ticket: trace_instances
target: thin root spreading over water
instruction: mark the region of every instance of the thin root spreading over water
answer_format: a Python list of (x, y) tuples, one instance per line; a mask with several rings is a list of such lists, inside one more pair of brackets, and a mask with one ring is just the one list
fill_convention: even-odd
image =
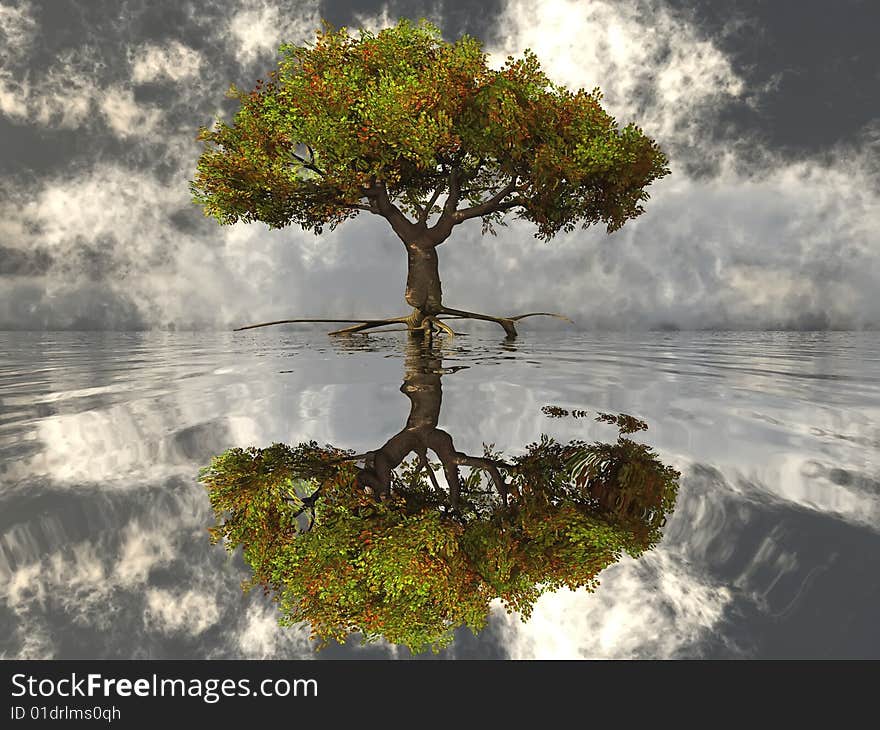
[(452, 336), (456, 334), (452, 328), (441, 320), (448, 319), (472, 319), (498, 323), (504, 330), (508, 337), (517, 337), (517, 332), (514, 323), (527, 317), (542, 316), (554, 317), (575, 324), (571, 319), (561, 314), (546, 312), (534, 312), (506, 317), (500, 317), (444, 307), (437, 314), (423, 315), (415, 311), (412, 315), (378, 319), (367, 319), (359, 318), (337, 319), (311, 318), (275, 320), (235, 328), (234, 332), (282, 324), (301, 323), (353, 323), (352, 326), (333, 331), (327, 334), (334, 335), (347, 335), (396, 324), (405, 325), (407, 330), (414, 332), (420, 331), (430, 333), (438, 329)]

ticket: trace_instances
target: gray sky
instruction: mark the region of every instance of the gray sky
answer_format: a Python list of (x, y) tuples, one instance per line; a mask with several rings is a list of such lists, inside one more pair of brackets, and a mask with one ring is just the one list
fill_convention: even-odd
[(571, 314), (583, 328), (862, 328), (880, 325), (880, 188), (878, 178), (880, 139), (880, 58), (870, 35), (880, 24), (880, 5), (870, 2), (663, 0), (499, 0), (487, 3), (228, 1), (0, 0), (0, 329), (131, 328), (219, 328), (285, 316), (376, 316), (403, 312), (404, 257), (400, 245), (383, 221), (358, 218), (319, 238), (296, 229), (270, 231), (261, 224), (220, 227), (191, 204), (188, 189), (197, 156), (196, 129), (233, 109), (223, 93), (231, 82), (248, 88), (272, 66), (277, 44), (310, 40), (322, 16), (339, 26), (380, 28), (403, 16), (435, 20), (449, 41), (466, 32), (480, 37), (495, 60), (533, 48), (552, 79), (575, 88), (601, 86), (607, 106), (622, 124), (635, 120), (669, 152), (673, 174), (652, 187), (646, 214), (610, 237), (601, 230), (577, 231), (546, 244), (533, 239), (530, 225), (515, 223), (484, 239), (476, 220), (461, 227), (440, 252), (444, 295), (449, 306), (505, 314), (546, 307)]

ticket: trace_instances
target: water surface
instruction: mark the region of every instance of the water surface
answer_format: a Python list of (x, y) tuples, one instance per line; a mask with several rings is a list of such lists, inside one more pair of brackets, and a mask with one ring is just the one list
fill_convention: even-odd
[[(541, 598), (527, 624), (499, 609), (476, 638), (464, 629), (441, 658), (880, 657), (880, 350), (875, 333), (578, 333), (525, 331), (517, 342), (503, 342), (492, 329), (477, 329), (445, 346), (441, 424), (465, 453), (480, 453), (484, 442), (515, 455), (544, 433), (560, 439), (613, 440), (614, 430), (588, 419), (548, 419), (541, 406), (636, 415), (650, 426), (640, 437), (682, 473), (678, 502), (659, 547), (637, 560), (627, 558), (603, 572), (596, 593), (561, 591)], [(208, 544), (206, 530), (213, 518), (197, 469), (228, 447), (314, 440), (361, 452), (374, 449), (402, 428), (410, 408), (400, 390), (405, 356), (404, 335), (396, 332), (334, 341), (321, 331), (273, 328), (239, 333), (0, 333), (0, 656), (7, 658), (365, 658), (408, 655), (407, 651), (383, 644), (361, 647), (356, 639), (315, 653), (306, 629), (277, 628), (273, 605), (257, 592), (241, 594), (248, 571), (240, 558)]]

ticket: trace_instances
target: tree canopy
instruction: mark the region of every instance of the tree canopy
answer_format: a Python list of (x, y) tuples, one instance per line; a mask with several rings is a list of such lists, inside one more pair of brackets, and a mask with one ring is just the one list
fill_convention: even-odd
[[(634, 441), (627, 435), (646, 426), (633, 417), (599, 414), (598, 419), (618, 425), (618, 439), (612, 443), (573, 441), (563, 444), (545, 436), (526, 447), (523, 454), (506, 460), (489, 446), (479, 459), (439, 448), (441, 463), (429, 463), (421, 452), (408, 461), (401, 455), (394, 469), (386, 472), (387, 489), (376, 482), (377, 460), (397, 443), (393, 437), (381, 450), (361, 455), (311, 442), (292, 447), (278, 442), (266, 448), (231, 449), (214, 458), (200, 474), (218, 521), (210, 535), (232, 552), (240, 546), (253, 574), (251, 585), (259, 585), (278, 602), (282, 624), (309, 622), (314, 639), (341, 641), (358, 631), (366, 642), (382, 638), (416, 652), (447, 646), (457, 627), (484, 628), (494, 598), (527, 618), (540, 594), (563, 587), (595, 589), (600, 571), (626, 554), (638, 556), (655, 545), (676, 499), (678, 472), (662, 464), (649, 446)], [(456, 500), (439, 484), (435, 471), (457, 480), (457, 464), (471, 466), (469, 475), (461, 479)]]
[[(432, 229), (436, 241), (445, 239), (456, 224), (479, 217), (488, 231), (509, 212), (536, 225), (536, 236), (549, 241), (556, 233), (601, 222), (612, 232), (642, 212), (648, 184), (669, 173), (666, 156), (634, 123), (621, 128), (602, 107), (600, 90), (573, 92), (550, 81), (529, 49), (518, 59), (509, 56), (500, 70), (490, 68), (479, 41), (467, 35), (449, 44), (432, 23), (403, 21), (376, 34), (362, 29), (357, 37), (325, 25), (313, 44), (281, 46), (277, 66), (250, 91), (229, 90), (240, 104), (232, 122), (201, 129), (199, 137), (205, 144), (192, 189), (196, 201), (221, 223), (260, 221), (276, 228), (294, 224), (319, 234), (364, 210), (388, 218), (400, 234), (411, 219), (422, 226), (435, 214), (441, 215)], [(444, 206), (436, 204), (445, 192)]]

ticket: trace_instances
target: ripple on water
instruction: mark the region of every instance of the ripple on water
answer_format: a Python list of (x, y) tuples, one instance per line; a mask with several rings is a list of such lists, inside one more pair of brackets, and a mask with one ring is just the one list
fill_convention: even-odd
[[(609, 440), (614, 430), (589, 418), (549, 419), (540, 407), (629, 413), (649, 423), (641, 438), (684, 474), (678, 504), (657, 554), (610, 569), (596, 595), (557, 593), (543, 598), (533, 621), (525, 625), (497, 616), (487, 634), (458, 642), (481, 656), (737, 656), (880, 656), (880, 639), (874, 626), (880, 603), (872, 577), (880, 574), (880, 345), (874, 333), (569, 333), (527, 329), (516, 342), (504, 342), (491, 328), (478, 328), (443, 345), (441, 425), (467, 454), (481, 452), (483, 442), (516, 454), (543, 432), (560, 439)], [(245, 568), (207, 544), (209, 509), (197, 470), (226, 447), (312, 440), (362, 451), (375, 448), (402, 427), (410, 407), (400, 388), (407, 346), (398, 333), (335, 340), (312, 328), (227, 333), (0, 333), (0, 637), (0, 654), (7, 656), (188, 656), (246, 656), (248, 643), (275, 648), (260, 655), (295, 656), (311, 652), (301, 636), (274, 628), (270, 606), (237, 590)], [(331, 651), (331, 656), (363, 656), (350, 647)], [(207, 606), (200, 619), (191, 608)]]

